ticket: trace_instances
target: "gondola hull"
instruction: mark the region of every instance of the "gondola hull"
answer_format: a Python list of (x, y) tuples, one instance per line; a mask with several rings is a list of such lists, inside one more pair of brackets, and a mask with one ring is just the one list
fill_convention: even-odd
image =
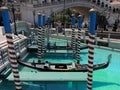
[[(24, 62), (20, 60), (17, 60), (18, 63), (24, 66), (28, 67), (42, 71), (49, 71), (64, 72), (87, 72), (88, 70), (88, 64), (82, 64), (68, 63), (36, 63)], [(97, 70), (106, 68), (106, 66), (107, 68), (110, 62), (111, 56), (110, 54), (108, 57), (108, 58), (107, 62), (100, 64), (93, 65), (93, 70)]]

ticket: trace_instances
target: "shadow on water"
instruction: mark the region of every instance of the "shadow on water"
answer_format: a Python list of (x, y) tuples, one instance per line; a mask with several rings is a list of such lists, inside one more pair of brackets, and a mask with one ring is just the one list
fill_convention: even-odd
[(24, 88), (25, 86), (26, 90), (86, 90), (86, 82), (71, 82), (73, 83), (69, 82), (71, 83), (67, 82), (59, 82), (56, 81), (52, 82), (37, 82), (29, 83), (28, 81), (28, 86), (26, 81), (26, 85), (24, 82)]
[[(34, 82), (28, 81), (30, 82), (22, 82), (22, 86), (23, 90), (68, 90), (68, 82), (56, 82), (58, 81), (54, 82), (36, 82), (32, 81)], [(109, 86), (112, 87), (109, 85), (113, 85), (120, 86), (120, 84), (109, 82), (94, 81), (93, 82), (93, 90), (96, 88), (103, 87), (104, 87), (104, 90), (105, 90), (105, 86)], [(86, 81), (84, 82), (72, 82), (72, 90), (87, 90), (87, 82)], [(8, 90), (9, 87), (9, 90), (15, 90), (15, 86), (13, 81), (4, 81), (4, 82), (0, 84), (0, 88), (2, 88), (2, 90)]]
[(80, 54), (85, 54), (85, 55), (89, 53), (87, 52), (80, 52)]
[(96, 88), (106, 86), (113, 85), (120, 86), (120, 84), (111, 82), (103, 82), (97, 81), (93, 81), (93, 88)]

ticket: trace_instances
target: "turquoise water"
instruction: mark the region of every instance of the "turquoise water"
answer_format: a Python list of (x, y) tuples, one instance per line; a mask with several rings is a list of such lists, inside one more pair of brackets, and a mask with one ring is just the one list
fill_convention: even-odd
[[(119, 90), (120, 88), (120, 61), (119, 57), (120, 59), (120, 52), (110, 51), (112, 50), (107, 50), (103, 49), (95, 48), (94, 60), (94, 64), (101, 63), (105, 63), (103, 62), (107, 61), (107, 56), (110, 54), (112, 54), (112, 59), (110, 65), (105, 69), (100, 70), (96, 71), (94, 71), (93, 82), (93, 90)], [(69, 86), (68, 82), (36, 82), (39, 83), (35, 85), (44, 84), (48, 86), (47, 90), (58, 90), (56, 89), (54, 88), (60, 87), (64, 87), (64, 89), (62, 90), (68, 90), (68, 84)], [(72, 82), (72, 90), (86, 90), (86, 82)], [(88, 49), (84, 49), (86, 50), (81, 50), (81, 64), (89, 62), (87, 61), (88, 59)], [(37, 56), (36, 58), (35, 55), (31, 55), (26, 58), (29, 59), (29, 61), (33, 60), (33, 59), (37, 60)], [(67, 59), (60, 57), (62, 58), (60, 58), (63, 63), (65, 59), (65, 62), (70, 62), (75, 60), (71, 59)], [(58, 60), (60, 59), (54, 58), (53, 61), (50, 57), (49, 59), (47, 58), (48, 62), (49, 60), (53, 62)], [(26, 71), (28, 71), (32, 69), (25, 67), (21, 70)], [(70, 72), (73, 73), (75, 72)], [(50, 87), (51, 89), (48, 88)], [(57, 89), (60, 90), (62, 89)]]
[[(97, 48), (95, 48), (94, 57), (94, 64), (101, 63), (103, 63), (107, 61), (107, 56), (110, 54), (112, 54), (112, 57), (110, 65), (105, 69), (101, 69), (101, 70), (94, 71), (93, 76), (93, 90), (120, 90), (120, 52), (118, 52), (110, 50), (103, 49)], [(21, 82), (22, 84), (23, 90), (87, 90), (86, 81), (82, 82), (71, 82), (63, 81), (65, 82), (51, 81), (52, 82), (44, 81), (31, 81), (27, 82), (23, 81)], [(60, 53), (59, 55), (55, 57), (56, 56), (47, 57), (42, 60), (44, 62), (46, 60), (53, 62), (75, 62), (75, 60), (73, 59), (71, 59), (71, 55), (66, 53), (67, 54), (61, 55)], [(0, 90), (15, 90), (15, 87), (13, 82), (12, 81), (4, 80), (0, 85)], [(84, 49), (86, 50), (81, 50), (80, 57), (80, 63), (83, 64), (88, 62), (88, 49)], [(31, 55), (30, 53), (26, 59), (28, 62), (32, 62), (34, 59), (37, 63), (37, 55), (36, 53), (32, 53)], [(23, 68), (19, 69), (20, 71), (21, 72), (35, 72), (33, 71), (40, 72), (33, 69), (26, 67), (22, 67)], [(69, 73), (73, 73), (75, 72), (71, 72)], [(68, 57), (65, 56), (68, 55)], [(22, 77), (21, 75), (20, 77)], [(60, 55), (60, 58), (59, 56)], [(49, 72), (48, 73), (49, 75)]]
[(99, 52), (95, 52), (98, 54), (94, 56), (96, 57), (94, 58), (101, 58), (100, 61), (102, 58), (102, 56), (106, 56), (106, 55), (111, 53), (112, 55), (112, 59), (110, 64), (109, 67), (103, 70), (94, 71), (94, 75), (93, 79), (94, 81), (93, 85), (94, 89), (92, 90), (119, 90), (120, 88), (120, 75), (119, 77), (120, 71), (120, 52), (109, 51), (105, 50), (99, 49)]

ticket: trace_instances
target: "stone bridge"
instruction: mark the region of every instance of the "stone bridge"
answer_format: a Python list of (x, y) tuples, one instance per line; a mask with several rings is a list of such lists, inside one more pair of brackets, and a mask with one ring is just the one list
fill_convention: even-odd
[[(24, 4), (21, 8), (22, 20), (24, 20), (32, 23), (33, 25), (34, 19), (35, 17), (35, 21), (37, 24), (37, 13), (39, 12), (43, 13), (47, 16), (52, 15), (50, 14), (54, 12), (55, 13), (62, 11), (64, 9), (70, 8), (73, 7), (80, 7), (78, 6), (82, 7), (91, 8), (93, 7), (99, 12), (103, 15), (105, 15), (107, 18), (109, 15), (108, 8), (102, 7), (104, 8), (102, 8), (98, 6), (94, 3), (93, 3), (89, 0), (66, 0), (64, 3), (64, 1), (53, 3), (49, 4), (51, 3), (48, 3), (43, 5), (35, 3), (37, 4), (31, 4), (27, 3), (29, 4)], [(33, 14), (33, 11), (35, 11), (35, 14)], [(111, 17), (113, 18), (112, 19), (114, 20), (116, 18)], [(114, 16), (114, 17), (116, 16), (114, 14)], [(113, 16), (112, 14), (110, 15)]]

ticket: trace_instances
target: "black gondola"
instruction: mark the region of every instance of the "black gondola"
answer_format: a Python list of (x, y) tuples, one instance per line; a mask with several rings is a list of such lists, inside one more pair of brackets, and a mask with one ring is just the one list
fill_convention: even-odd
[[(88, 70), (88, 64), (82, 64), (68, 63), (49, 63), (48, 61), (44, 63), (34, 63), (34, 66), (32, 62), (24, 62), (19, 59), (18, 60), (17, 59), (18, 63), (24, 66), (25, 66), (35, 69), (42, 71), (50, 71), (65, 72), (87, 72)], [(112, 55), (110, 55), (112, 54), (108, 55), (108, 59), (107, 62), (100, 64), (93, 65), (93, 70), (103, 69), (109, 66), (109, 65), (111, 58)]]
[[(59, 50), (72, 50), (73, 49), (72, 46), (69, 45), (65, 46), (56, 46), (56, 44), (55, 42), (53, 46), (50, 45), (50, 43), (48, 43), (46, 48), (50, 50), (50, 49)], [(80, 47), (80, 50), (87, 49), (88, 47), (88, 45), (84, 45)], [(77, 48), (76, 47), (76, 49), (77, 49)]]

